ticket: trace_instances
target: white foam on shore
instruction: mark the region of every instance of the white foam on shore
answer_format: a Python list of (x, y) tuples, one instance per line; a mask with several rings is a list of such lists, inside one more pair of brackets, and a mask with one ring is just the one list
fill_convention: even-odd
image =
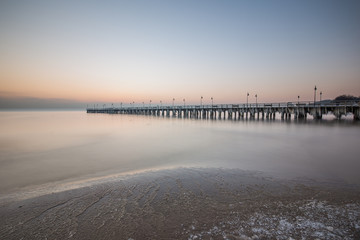
[(37, 185), (34, 185), (21, 188), (14, 189), (13, 191), (6, 193), (0, 193), (0, 203), (4, 203), (8, 202), (19, 201), (37, 197), (49, 194), (57, 193), (83, 188), (90, 187), (96, 185), (104, 184), (128, 179), (132, 177), (144, 175), (152, 173), (156, 174), (162, 171), (180, 171), (184, 169), (195, 169), (193, 168), (185, 168), (177, 166), (167, 167), (152, 168), (137, 170), (129, 171), (118, 173), (100, 173), (96, 175), (87, 176), (81, 177), (83, 178), (70, 179)]
[(115, 174), (110, 174), (102, 176), (87, 176), (77, 179), (69, 179), (61, 181), (29, 186), (15, 189), (8, 193), (4, 193), (0, 194), (0, 203), (24, 200), (45, 195), (53, 193), (57, 193), (76, 189), (88, 187), (95, 185), (103, 184), (115, 181), (120, 181), (139, 174), (143, 174), (158, 171), (164, 169), (145, 169), (141, 170), (124, 172)]
[[(243, 219), (240, 213), (233, 213), (226, 221), (220, 222), (218, 226), (213, 226), (208, 230), (196, 233), (190, 232), (188, 239), (200, 239), (217, 235), (223, 235), (225, 240), (232, 236), (239, 236), (243, 239), (263, 239), (264, 237), (278, 239), (290, 239), (293, 232), (301, 232), (302, 236), (315, 238), (322, 239), (352, 239), (349, 235), (349, 229), (354, 229), (359, 232), (360, 203), (342, 205), (338, 206), (329, 204), (326, 201), (312, 200), (307, 203), (299, 202), (292, 203), (285, 206), (280, 202), (275, 203), (283, 208), (298, 208), (303, 216), (295, 216), (283, 210), (276, 215), (271, 215), (261, 212), (255, 212), (247, 219)], [(344, 226), (338, 223), (342, 219), (346, 219), (352, 224), (349, 226)]]

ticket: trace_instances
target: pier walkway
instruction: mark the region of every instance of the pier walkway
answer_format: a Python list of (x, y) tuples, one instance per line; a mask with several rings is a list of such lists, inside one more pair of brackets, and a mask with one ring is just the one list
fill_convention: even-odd
[(342, 102), (330, 102), (326, 103), (316, 102), (293, 102), (281, 103), (237, 104), (201, 105), (165, 106), (140, 106), (124, 107), (116, 108), (118, 107), (87, 108), (87, 113), (127, 114), (160, 116), (169, 117), (189, 118), (210, 119), (265, 119), (275, 119), (275, 114), (280, 114), (281, 119), (297, 119), (306, 118), (309, 114), (315, 119), (321, 119), (323, 115), (332, 114), (339, 119), (343, 116), (352, 114), (355, 120), (360, 120), (360, 103), (353, 101), (344, 101)]

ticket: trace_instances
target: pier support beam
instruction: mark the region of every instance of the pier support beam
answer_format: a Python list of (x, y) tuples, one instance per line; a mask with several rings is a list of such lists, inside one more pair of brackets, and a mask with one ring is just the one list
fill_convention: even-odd
[(232, 111), (230, 109), (228, 112), (228, 119), (231, 120), (232, 118)]
[(354, 109), (353, 112), (354, 120), (360, 120), (360, 109), (358, 108)]

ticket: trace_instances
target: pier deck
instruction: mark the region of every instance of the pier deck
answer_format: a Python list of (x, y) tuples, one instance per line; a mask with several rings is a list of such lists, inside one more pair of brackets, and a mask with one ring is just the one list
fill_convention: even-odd
[(313, 116), (314, 119), (321, 119), (323, 115), (332, 114), (339, 119), (343, 116), (352, 114), (355, 120), (360, 120), (360, 103), (353, 101), (349, 102), (333, 102), (327, 103), (299, 102), (275, 103), (243, 104), (192, 105), (178, 106), (147, 106), (119, 107), (87, 108), (87, 113), (127, 114), (160, 116), (186, 118), (215, 119), (242, 119), (246, 118), (255, 119), (274, 119), (276, 114), (280, 114), (282, 119), (298, 119), (305, 118), (309, 115)]

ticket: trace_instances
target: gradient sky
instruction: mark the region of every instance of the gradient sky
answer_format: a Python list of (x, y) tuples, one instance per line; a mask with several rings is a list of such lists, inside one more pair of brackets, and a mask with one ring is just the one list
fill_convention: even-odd
[(313, 90), (315, 83), (325, 99), (330, 99), (342, 94), (360, 95), (360, 1), (332, 0), (302, 1), (209, 1), (164, 1), (11, 1), (1, 0), (0, 5), (0, 97), (9, 99), (44, 98), (75, 100), (91, 104), (97, 102), (147, 102), (151, 99), (155, 103), (161, 100), (165, 103), (171, 103), (173, 96), (180, 105), (184, 97), (188, 103), (200, 104), (200, 96), (204, 96), (204, 102), (210, 102), (210, 96), (218, 103), (240, 103), (246, 101), (246, 92), (250, 93), (250, 101), (254, 101), (257, 92), (259, 102), (297, 101), (297, 95), (302, 100), (313, 100)]

